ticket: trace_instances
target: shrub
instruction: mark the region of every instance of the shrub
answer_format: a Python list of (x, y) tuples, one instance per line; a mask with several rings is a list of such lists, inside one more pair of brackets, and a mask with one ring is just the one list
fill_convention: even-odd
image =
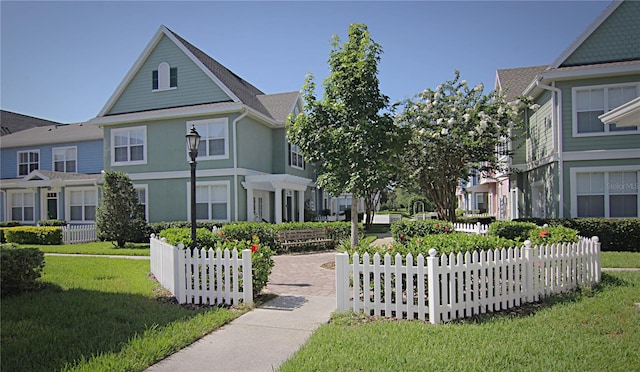
[(220, 233), (223, 234), (224, 238), (232, 241), (233, 240), (243, 241), (252, 240), (254, 236), (257, 236), (262, 245), (269, 247), (272, 251), (277, 252), (282, 249), (277, 239), (277, 232), (274, 227), (279, 225), (275, 225), (259, 222), (238, 222), (240, 223), (228, 224), (223, 226)]
[(216, 248), (233, 250), (233, 249), (237, 249), (239, 253), (239, 257), (242, 257), (242, 251), (246, 249), (251, 250), (252, 274), (252, 281), (254, 297), (258, 295), (265, 286), (267, 285), (268, 279), (274, 265), (274, 261), (272, 259), (274, 252), (267, 246), (262, 244), (257, 236), (254, 236), (247, 240), (225, 240), (220, 242)]
[(522, 221), (533, 222), (540, 226), (544, 224), (551, 226), (563, 226), (577, 230), (579, 235), (586, 237), (598, 236), (601, 244), (601, 251), (625, 251), (640, 252), (640, 220), (639, 218), (608, 219), (609, 218), (588, 218), (566, 219), (544, 219), (524, 218), (517, 221)]
[(21, 226), (21, 223), (18, 221), (3, 221), (1, 222), (0, 223), (0, 244), (2, 244), (6, 243), (6, 241), (4, 233), (4, 228), (8, 227), (12, 227)]
[(10, 243), (23, 244), (57, 245), (62, 244), (62, 230), (58, 227), (47, 227), (25, 226), (21, 226), (17, 227), (7, 228), (4, 231), (6, 241)]
[[(159, 237), (166, 239), (167, 243), (176, 246), (179, 244), (183, 244), (186, 248), (190, 248), (192, 243), (191, 236), (191, 232), (190, 228), (169, 228), (160, 232)], [(203, 228), (196, 229), (197, 248), (211, 248), (216, 246), (219, 241), (224, 238), (220, 235), (216, 235), (210, 230)]]
[[(159, 235), (161, 231), (171, 228), (191, 228), (191, 223), (187, 221), (173, 221), (171, 222), (157, 222), (148, 224), (146, 229), (148, 233), (146, 236), (148, 238), (150, 234), (154, 234)], [(207, 229), (211, 231), (214, 227), (219, 228), (225, 224), (219, 222), (205, 221), (199, 221), (195, 224), (197, 228), (203, 228)]]
[(491, 236), (496, 236), (518, 241), (523, 242), (529, 238), (530, 231), (538, 227), (536, 224), (529, 222), (496, 221), (492, 223), (489, 227), (487, 234)]
[(485, 216), (481, 217), (477, 216), (467, 217), (461, 216), (463, 217), (457, 217), (456, 220), (457, 223), (471, 224), (475, 224), (479, 223), (484, 225), (488, 225), (496, 221), (496, 218), (493, 216)]
[(2, 297), (17, 294), (29, 290), (35, 289), (38, 286), (36, 280), (40, 277), (45, 264), (43, 252), (35, 248), (8, 248), (2, 247), (0, 250), (0, 284)]
[(561, 226), (546, 226), (544, 227), (537, 227), (529, 231), (529, 239), (533, 245), (547, 245), (560, 243), (579, 242), (578, 231), (576, 230)]
[(68, 223), (63, 220), (53, 219), (51, 220), (39, 220), (37, 223), (38, 226), (51, 226), (62, 227), (67, 226)]
[(399, 220), (401, 221), (396, 221), (391, 224), (391, 229), (392, 235), (395, 241), (402, 242), (413, 237), (419, 237), (434, 234), (448, 233), (453, 232), (453, 226), (449, 221), (433, 220), (412, 221), (410, 220)]

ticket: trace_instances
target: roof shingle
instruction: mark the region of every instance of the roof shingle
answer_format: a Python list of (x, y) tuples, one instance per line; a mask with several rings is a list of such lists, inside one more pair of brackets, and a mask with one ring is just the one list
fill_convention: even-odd
[(546, 65), (539, 66), (534, 66), (518, 68), (502, 69), (497, 70), (497, 80), (498, 86), (496, 87), (505, 93), (505, 97), (508, 102), (514, 101), (517, 97), (521, 95), (537, 75), (544, 71), (549, 67)]

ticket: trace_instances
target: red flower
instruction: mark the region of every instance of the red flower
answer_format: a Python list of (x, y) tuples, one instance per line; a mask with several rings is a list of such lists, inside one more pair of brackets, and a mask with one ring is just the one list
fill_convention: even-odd
[(225, 235), (224, 231), (220, 231), (220, 235), (223, 236)]
[(445, 227), (444, 229), (446, 232), (450, 231), (449, 227)]
[(417, 239), (417, 243), (421, 243), (422, 241), (422, 239)]
[(545, 238), (549, 233), (549, 231), (547, 230), (542, 230), (541, 232), (540, 230), (539, 237), (541, 238)]
[(393, 245), (391, 244), (389, 244), (389, 251), (392, 251), (393, 247)]
[(436, 228), (440, 228), (440, 224), (438, 222), (435, 226)]
[(404, 233), (403, 235), (402, 233), (400, 236), (400, 239), (404, 239), (405, 237)]
[(326, 229), (327, 231), (331, 231), (331, 227), (327, 227)]
[(252, 244), (251, 247), (251, 252), (254, 253), (258, 250), (258, 245), (256, 244)]

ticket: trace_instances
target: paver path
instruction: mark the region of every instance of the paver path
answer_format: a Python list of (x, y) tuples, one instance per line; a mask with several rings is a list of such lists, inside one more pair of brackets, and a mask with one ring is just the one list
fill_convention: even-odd
[(328, 266), (335, 262), (335, 251), (328, 252), (303, 254), (280, 255), (273, 257), (275, 265), (269, 278), (268, 286), (263, 290), (281, 295), (287, 294), (292, 295), (334, 297), (336, 292), (335, 285), (335, 271), (331, 268), (326, 268), (322, 265)]

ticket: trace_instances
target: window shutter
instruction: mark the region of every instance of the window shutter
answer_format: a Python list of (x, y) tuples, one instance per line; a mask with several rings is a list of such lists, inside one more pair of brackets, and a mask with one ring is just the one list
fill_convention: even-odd
[(177, 67), (172, 67), (174, 68), (170, 68), (170, 87), (177, 87), (177, 82), (178, 78)]
[(153, 70), (152, 73), (152, 88), (153, 90), (157, 90), (158, 88), (158, 70)]
[(292, 166), (293, 165), (292, 160), (292, 156), (291, 145), (289, 142), (288, 147), (288, 158), (289, 166)]

